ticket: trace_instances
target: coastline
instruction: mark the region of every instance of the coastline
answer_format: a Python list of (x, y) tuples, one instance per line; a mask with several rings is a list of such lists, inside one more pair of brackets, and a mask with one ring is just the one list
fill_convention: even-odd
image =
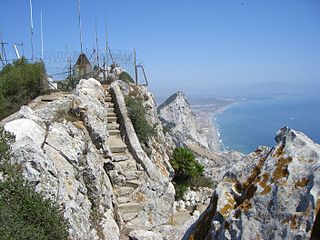
[(219, 126), (216, 121), (216, 116), (220, 114), (224, 114), (222, 113), (234, 105), (239, 103), (241, 101), (229, 101), (231, 102), (226, 102), (217, 104), (191, 105), (191, 107), (199, 121), (201, 126), (203, 126), (203, 129), (209, 129), (209, 133), (211, 138), (212, 138), (212, 145), (214, 145), (213, 149), (218, 152), (223, 152), (221, 149), (222, 144), (223, 144), (220, 137), (221, 135), (219, 130)]

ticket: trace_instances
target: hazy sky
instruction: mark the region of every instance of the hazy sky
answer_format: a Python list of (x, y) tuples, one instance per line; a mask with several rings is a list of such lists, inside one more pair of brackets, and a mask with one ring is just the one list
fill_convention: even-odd
[[(84, 48), (94, 49), (94, 26), (96, 17), (100, 48), (104, 43), (104, 30), (107, 24), (111, 48), (130, 51), (135, 48), (146, 69), (149, 78), (151, 90), (158, 96), (167, 95), (179, 89), (191, 95), (209, 94), (222, 96), (230, 92), (253, 85), (258, 86), (260, 82), (274, 84), (283, 81), (282, 87), (305, 85), (320, 86), (320, 0), (232, 0), (203, 0), (199, 1), (177, 0), (81, 0), (81, 7), (84, 41)], [(67, 45), (69, 50), (80, 50), (78, 26), (77, 0), (33, 0), (35, 53), (40, 57), (40, 11), (43, 11), (45, 51), (64, 51)], [(27, 56), (31, 57), (29, 27), (30, 23), (29, 0), (1, 0), (0, 11), (0, 30), (6, 43), (24, 42), (24, 50)], [(8, 55), (14, 56), (11, 45), (6, 47)]]

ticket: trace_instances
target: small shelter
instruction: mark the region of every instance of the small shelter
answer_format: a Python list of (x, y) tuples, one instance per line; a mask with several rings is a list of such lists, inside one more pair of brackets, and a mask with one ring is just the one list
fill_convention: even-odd
[(78, 58), (75, 65), (74, 66), (74, 73), (75, 79), (80, 79), (84, 78), (86, 79), (93, 76), (93, 70), (92, 66), (87, 57), (84, 53), (81, 53)]

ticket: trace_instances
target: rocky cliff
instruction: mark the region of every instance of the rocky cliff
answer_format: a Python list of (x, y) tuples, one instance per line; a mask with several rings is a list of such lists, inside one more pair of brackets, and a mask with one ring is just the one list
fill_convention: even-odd
[(217, 134), (212, 125), (209, 115), (196, 115), (193, 111), (185, 96), (182, 92), (178, 91), (178, 92), (169, 97), (165, 102), (158, 107), (159, 115), (163, 125), (168, 130), (174, 141), (177, 146), (192, 146), (199, 147), (211, 150), (218, 150)]
[(212, 197), (210, 205), (200, 218), (185, 234), (184, 239), (309, 239), (319, 239), (320, 234), (319, 225), (320, 191), (320, 146), (315, 143), (302, 133), (293, 130), (286, 127), (278, 131), (276, 138), (277, 145), (273, 149), (261, 148), (251, 154), (250, 161), (246, 162), (241, 161), (227, 173), (217, 187)]
[[(28, 182), (32, 183), (36, 190), (43, 193), (48, 198), (58, 203), (61, 211), (69, 224), (70, 239), (123, 239), (130, 234), (136, 234), (134, 230), (147, 231), (169, 222), (174, 212), (174, 188), (170, 181), (172, 169), (168, 161), (168, 151), (165, 143), (166, 139), (159, 125), (153, 140), (150, 140), (150, 158), (142, 149), (136, 136), (126, 110), (123, 93), (120, 89), (121, 82), (115, 82), (110, 86), (103, 87), (99, 82), (93, 79), (80, 81), (74, 93), (67, 93), (57, 92), (50, 95), (38, 97), (27, 106), (23, 106), (20, 111), (8, 117), (1, 122), (5, 129), (16, 136), (16, 142), (12, 145), (13, 156), (12, 161), (20, 165), (24, 176)], [(151, 99), (145, 103), (149, 105), (149, 117), (157, 124), (156, 112), (153, 99), (145, 89), (136, 86), (135, 92)]]

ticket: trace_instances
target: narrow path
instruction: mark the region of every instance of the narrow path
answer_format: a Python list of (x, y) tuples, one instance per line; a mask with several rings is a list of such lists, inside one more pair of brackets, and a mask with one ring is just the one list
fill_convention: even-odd
[(107, 105), (107, 120), (108, 124), (107, 127), (109, 134), (109, 144), (113, 157), (113, 162), (114, 168), (108, 172), (110, 178), (112, 183), (117, 202), (116, 208), (118, 221), (119, 226), (123, 226), (121, 239), (129, 239), (124, 235), (127, 235), (129, 229), (126, 229), (126, 225), (137, 217), (139, 213), (144, 207), (144, 197), (140, 190), (145, 173), (129, 152), (128, 149), (121, 136), (120, 128), (117, 113), (116, 115), (115, 106), (111, 95), (107, 90), (105, 98)]

